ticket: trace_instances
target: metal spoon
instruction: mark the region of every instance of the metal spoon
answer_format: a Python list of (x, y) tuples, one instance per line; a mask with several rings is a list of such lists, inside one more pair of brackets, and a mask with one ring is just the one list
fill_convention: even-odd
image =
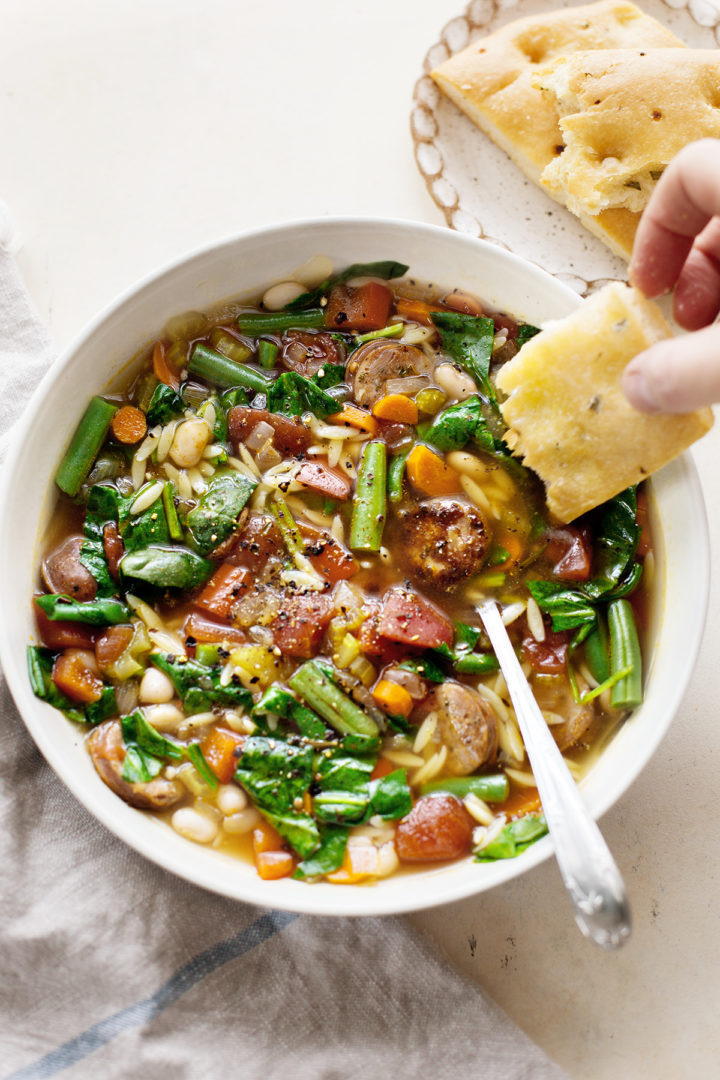
[(613, 949), (622, 945), (630, 936), (631, 916), (623, 880), (598, 827), (581, 799), (578, 789), (550, 732), (518, 660), (495, 601), (489, 598), (479, 609), (479, 614), (495, 652), (505, 679), (530, 761), (561, 875), (573, 904), (575, 919), (583, 934), (604, 948)]

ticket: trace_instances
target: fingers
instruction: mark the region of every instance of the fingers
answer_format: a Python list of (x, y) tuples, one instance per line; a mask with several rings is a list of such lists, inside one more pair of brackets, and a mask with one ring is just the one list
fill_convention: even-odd
[(657, 296), (670, 290), (678, 280), (696, 238), (715, 215), (720, 215), (720, 140), (704, 139), (684, 147), (668, 166), (653, 193), (638, 226), (630, 267), (630, 280), (648, 296)]
[(662, 340), (630, 361), (623, 374), (623, 390), (631, 404), (641, 412), (654, 412), (685, 413), (711, 402), (720, 402), (720, 325), (714, 325), (687, 336)]
[(696, 330), (708, 325), (714, 320), (720, 310), (720, 218), (713, 218), (697, 238), (682, 269), (675, 288), (674, 301), (674, 315), (677, 322), (687, 330)]

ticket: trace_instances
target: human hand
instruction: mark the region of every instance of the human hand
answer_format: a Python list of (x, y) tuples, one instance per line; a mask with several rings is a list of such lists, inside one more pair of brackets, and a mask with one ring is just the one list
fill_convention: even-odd
[(650, 199), (639, 224), (630, 265), (630, 281), (650, 298), (674, 290), (674, 316), (678, 324), (692, 333), (659, 342), (635, 357), (627, 366), (623, 375), (623, 389), (631, 404), (640, 411), (682, 413), (720, 400), (720, 324), (711, 325), (720, 311), (720, 139), (704, 139), (684, 147), (668, 166)]

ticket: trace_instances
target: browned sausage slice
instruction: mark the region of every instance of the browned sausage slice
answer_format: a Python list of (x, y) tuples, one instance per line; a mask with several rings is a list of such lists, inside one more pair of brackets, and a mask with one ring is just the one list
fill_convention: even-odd
[(307, 377), (312, 376), (327, 364), (338, 365), (344, 363), (344, 349), (335, 340), (332, 335), (324, 332), (316, 333), (308, 331), (290, 330), (282, 338), (281, 361), (285, 367)]
[(457, 499), (449, 498), (435, 498), (421, 503), (414, 508), (401, 513), (398, 523), (398, 549), (407, 571), (412, 578), (425, 586), (449, 592), (481, 569), (490, 548), (490, 531), (486, 520), (478, 509)]
[[(580, 742), (594, 718), (594, 701), (581, 705), (575, 702), (571, 689), (564, 676), (544, 676), (543, 679), (533, 679), (533, 692), (542, 711), (554, 713), (565, 718), (563, 723), (549, 725), (549, 728), (561, 752)], [(579, 678), (577, 687), (582, 694), (587, 688), (587, 684)]]
[(68, 595), (82, 602), (94, 599), (97, 592), (97, 584), (93, 576), (80, 561), (80, 553), (84, 538), (77, 534), (68, 538), (43, 560), (41, 571), (43, 581), (49, 591), (58, 594)]
[(385, 388), (387, 380), (422, 374), (431, 374), (435, 363), (418, 348), (409, 344), (377, 339), (360, 346), (353, 354), (347, 369), (348, 375), (353, 376), (353, 392), (356, 403), (363, 407), (369, 408), (386, 393)]
[(497, 751), (497, 734), (495, 713), (490, 705), (478, 692), (467, 685), (452, 681), (448, 681), (436, 687), (423, 704), (423, 713), (436, 712), (438, 717), (438, 732), (440, 739), (447, 747), (446, 770), (454, 775), (468, 775), (483, 766), (491, 764), (495, 759)]
[(120, 720), (111, 719), (94, 728), (87, 740), (87, 747), (96, 770), (108, 787), (130, 805), (142, 809), (165, 809), (177, 803), (183, 795), (185, 789), (179, 781), (159, 777), (147, 782), (128, 783), (121, 776), (125, 752)]

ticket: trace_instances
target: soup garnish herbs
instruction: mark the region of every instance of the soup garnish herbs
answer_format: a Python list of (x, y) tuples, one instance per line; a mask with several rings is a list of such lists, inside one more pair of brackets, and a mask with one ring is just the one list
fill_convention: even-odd
[(102, 780), (127, 803), (166, 817), (180, 835), (253, 857), (260, 877), (369, 883), (405, 867), (474, 856), (480, 862), (516, 856), (547, 830), (503, 677), (475, 612), (484, 596), (495, 596), (551, 731), (576, 775), (642, 694), (637, 623), (644, 619), (650, 550), (644, 494), (631, 488), (568, 527), (549, 520), (540, 482), (506, 450), (494, 375), (536, 330), (505, 314), (487, 313), (473, 296), (421, 286), (396, 262), (351, 266), (311, 290), (274, 286), (256, 306), (233, 302), (210, 314), (190, 313), (171, 320), (122, 394), (92, 398), (56, 476), (61, 493), (34, 603), (39, 643), (28, 647), (30, 680), (36, 695), (88, 729), (87, 748)]

